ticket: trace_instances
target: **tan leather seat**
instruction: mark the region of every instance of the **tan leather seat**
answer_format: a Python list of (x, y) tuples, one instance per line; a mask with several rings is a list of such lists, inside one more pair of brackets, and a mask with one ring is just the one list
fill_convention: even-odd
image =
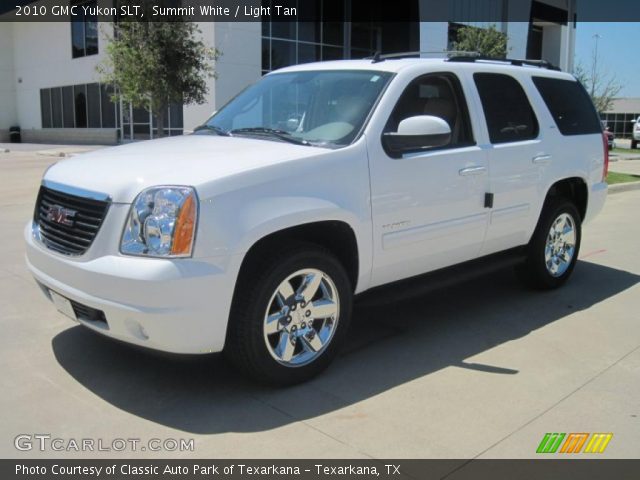
[(423, 114), (441, 118), (449, 124), (452, 133), (451, 138), (453, 143), (457, 142), (459, 127), (458, 129), (457, 112), (456, 105), (452, 99), (442, 98), (431, 98), (426, 101), (423, 111)]

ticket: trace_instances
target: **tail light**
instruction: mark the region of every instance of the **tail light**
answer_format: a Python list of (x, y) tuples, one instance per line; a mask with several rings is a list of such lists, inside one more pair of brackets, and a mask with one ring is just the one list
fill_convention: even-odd
[(608, 175), (609, 161), (609, 152), (607, 134), (603, 133), (602, 139), (603, 137), (604, 160), (603, 171), (602, 182), (606, 181), (607, 173)]

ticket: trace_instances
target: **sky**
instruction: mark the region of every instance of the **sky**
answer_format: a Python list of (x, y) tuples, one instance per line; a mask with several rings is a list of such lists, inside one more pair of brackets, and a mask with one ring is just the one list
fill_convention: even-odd
[(596, 41), (594, 35), (598, 34), (598, 63), (603, 71), (613, 73), (623, 87), (618, 97), (640, 97), (640, 22), (618, 22), (612, 23), (606, 22), (578, 22), (576, 29), (576, 46), (575, 50), (576, 64), (580, 62), (587, 67), (591, 65), (591, 60)]

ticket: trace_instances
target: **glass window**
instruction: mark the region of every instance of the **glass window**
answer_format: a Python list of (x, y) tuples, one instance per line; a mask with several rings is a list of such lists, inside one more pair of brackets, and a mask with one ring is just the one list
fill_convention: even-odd
[(87, 95), (88, 111), (88, 126), (91, 128), (99, 128), (103, 126), (101, 122), (101, 101), (99, 87), (98, 83), (93, 83), (86, 86), (87, 90), (86, 95)]
[(77, 58), (97, 54), (98, 52), (98, 18), (94, 15), (85, 15), (84, 7), (96, 8), (97, 4), (97, 0), (93, 0), (86, 2), (74, 2), (73, 5), (78, 7), (76, 10), (77, 14), (72, 18), (71, 23), (72, 58)]
[(62, 97), (61, 88), (52, 88), (51, 91), (52, 118), (52, 128), (63, 128), (62, 107)]
[(299, 43), (298, 46), (298, 64), (313, 62), (320, 60), (320, 46), (311, 44)]
[[(100, 85), (100, 92), (99, 97), (101, 101), (102, 128), (116, 128), (118, 122), (117, 118), (119, 106), (110, 100), (113, 92), (113, 87), (106, 85)], [(96, 98), (98, 95), (96, 91)]]
[[(351, 143), (360, 132), (378, 98), (392, 75), (388, 72), (366, 71), (307, 71), (269, 75), (243, 92), (226, 105), (207, 122), (208, 126), (227, 131), (236, 130), (234, 134), (279, 141), (288, 139), (299, 142), (304, 141), (322, 146), (342, 146)], [(236, 131), (239, 129), (252, 129), (254, 132)]]
[(322, 61), (333, 60), (339, 60), (343, 58), (343, 50), (342, 48), (327, 46), (322, 46)]
[(87, 106), (86, 85), (78, 85), (74, 87), (75, 120), (75, 124), (76, 128), (87, 128)]
[(268, 38), (262, 38), (262, 68), (263, 72), (267, 72), (271, 70), (271, 57), (270, 53), (271, 45), (270, 47), (271, 40)]
[(519, 141), (536, 138), (539, 131), (538, 123), (533, 110), (521, 85), (515, 78), (504, 74), (482, 73), (475, 73), (474, 78), (481, 100), (489, 132), (490, 140), (493, 144)]
[(297, 26), (296, 22), (271, 22), (271, 36), (275, 38), (289, 39), (296, 40), (296, 32)]
[(172, 104), (169, 108), (169, 112), (170, 122), (169, 127), (172, 129), (183, 129), (183, 104)]
[[(349, 25), (340, 19), (344, 19), (345, 3), (341, 0), (285, 0), (286, 5), (295, 6), (298, 10), (299, 17), (318, 20), (299, 22), (272, 22), (268, 20), (262, 22), (262, 74), (277, 69), (296, 64), (325, 60), (341, 59), (348, 55), (345, 49), (345, 30)], [(266, 6), (273, 5), (273, 1), (263, 0), (262, 4)], [(281, 0), (278, 4), (283, 5)]]
[(564, 135), (575, 135), (601, 133), (602, 129), (597, 113), (587, 93), (579, 82), (575, 81), (541, 77), (533, 77), (532, 79), (549, 110), (560, 132)]
[(414, 116), (425, 115), (435, 116), (443, 119), (449, 124), (451, 131), (451, 141), (446, 147), (459, 147), (473, 145), (474, 141), (466, 101), (457, 77), (449, 72), (440, 74), (430, 74), (419, 77), (409, 84), (398, 101), (385, 127), (385, 132), (396, 132), (401, 121)]
[(73, 17), (71, 24), (72, 50), (72, 58), (76, 58), (81, 57), (85, 55), (84, 28), (84, 22), (82, 17), (78, 15)]
[(85, 17), (85, 55), (94, 55), (98, 53), (98, 23), (97, 16), (93, 15), (88, 15), (90, 16)]
[[(321, 43), (321, 32), (322, 24), (319, 20), (314, 22), (298, 22), (298, 40), (301, 41), (316, 43)], [(307, 3), (303, 1), (300, 5), (302, 10), (305, 10), (305, 6), (312, 11), (317, 11), (319, 6), (313, 2)], [(309, 14), (299, 13), (306, 18), (320, 18), (319, 13)]]
[(63, 110), (63, 124), (64, 128), (75, 128), (75, 123), (74, 116), (75, 118), (74, 100), (73, 87), (69, 86), (62, 88)]
[(338, 19), (344, 18), (345, 3), (341, 0), (323, 0), (322, 5), (322, 26), (323, 44), (342, 45), (344, 42), (344, 22), (336, 21)]
[(271, 40), (271, 69), (275, 70), (281, 68), (296, 64), (296, 43), (294, 42), (278, 40)]
[(50, 89), (41, 89), (40, 92), (41, 116), (42, 116), (42, 128), (52, 128), (51, 115), (51, 104)]

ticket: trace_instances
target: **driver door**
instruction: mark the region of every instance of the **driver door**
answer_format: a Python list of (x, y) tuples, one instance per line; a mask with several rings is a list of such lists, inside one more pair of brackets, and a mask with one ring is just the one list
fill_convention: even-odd
[(384, 128), (384, 132), (396, 132), (399, 122), (412, 116), (429, 115), (440, 117), (449, 124), (452, 134), (450, 142), (443, 147), (418, 149), (404, 153), (400, 158), (391, 158), (384, 150), (380, 136), (367, 136), (370, 161), (374, 254), (371, 286), (379, 285), (472, 259), (478, 256), (486, 231), (489, 211), (485, 206), (485, 193), (488, 189), (487, 153), (476, 145), (461, 80), (455, 74), (446, 72), (418, 76), (408, 84), (399, 98)]

